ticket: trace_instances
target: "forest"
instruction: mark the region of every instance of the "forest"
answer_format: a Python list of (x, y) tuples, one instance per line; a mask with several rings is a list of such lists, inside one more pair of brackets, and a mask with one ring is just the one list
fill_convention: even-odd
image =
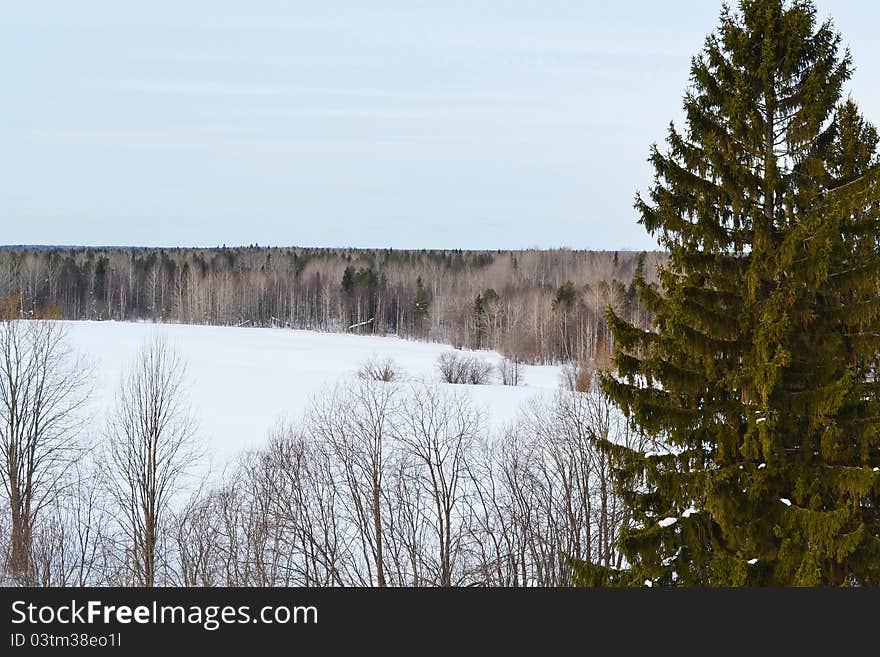
[(9, 247), (0, 250), (0, 296), (9, 317), (53, 317), (58, 319), (175, 322), (218, 325), (276, 327), (395, 335), (452, 344), (459, 347), (496, 349), (524, 363), (551, 363), (594, 358), (608, 351), (610, 336), (604, 313), (609, 305), (639, 325), (647, 326), (650, 318), (636, 297), (632, 281), (639, 271), (652, 281), (662, 253), (555, 250), (495, 251), (384, 250), (230, 247), (208, 249)]

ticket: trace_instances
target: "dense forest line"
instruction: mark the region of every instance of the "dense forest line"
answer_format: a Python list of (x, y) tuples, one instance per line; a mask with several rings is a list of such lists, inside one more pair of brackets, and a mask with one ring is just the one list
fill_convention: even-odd
[(610, 335), (604, 313), (609, 306), (632, 323), (647, 327), (650, 321), (636, 294), (632, 278), (641, 270), (650, 282), (663, 255), (657, 252), (607, 252), (559, 249), (553, 250), (493, 251), (230, 247), (204, 249), (48, 247), (6, 247), (0, 251), (0, 294), (8, 316), (84, 320), (143, 320), (202, 324), (293, 328), (397, 335), (443, 342), (470, 348), (493, 348), (524, 362), (543, 363), (596, 358), (608, 350)]

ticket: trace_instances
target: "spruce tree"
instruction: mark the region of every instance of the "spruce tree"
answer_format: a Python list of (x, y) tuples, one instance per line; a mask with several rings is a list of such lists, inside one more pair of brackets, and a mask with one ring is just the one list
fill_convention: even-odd
[(430, 305), (430, 301), (421, 276), (417, 277), (415, 292), (413, 298), (413, 305), (414, 327), (417, 333), (422, 332), (424, 322), (428, 315)]
[(483, 343), (486, 331), (486, 304), (482, 295), (478, 294), (475, 298), (472, 311), (472, 328), (474, 344), (475, 348), (479, 349), (483, 348)]
[(657, 440), (652, 451), (638, 452), (605, 443), (617, 466), (616, 482), (633, 520), (620, 542), (631, 568), (628, 582), (676, 585), (813, 585), (880, 584), (880, 395), (876, 373), (880, 348), (880, 256), (880, 175), (876, 158), (877, 134), (851, 101), (841, 102), (843, 86), (852, 73), (851, 59), (830, 21), (818, 22), (814, 5), (809, 1), (742, 0), (736, 10), (722, 9), (720, 25), (691, 64), (691, 85), (684, 99), (686, 131), (669, 126), (666, 149), (652, 148), (655, 181), (648, 198), (636, 197), (641, 224), (669, 251), (655, 286), (637, 279), (638, 295), (654, 317), (653, 330), (644, 331), (608, 311), (609, 323), (615, 340), (614, 369), (601, 382), (634, 424)]

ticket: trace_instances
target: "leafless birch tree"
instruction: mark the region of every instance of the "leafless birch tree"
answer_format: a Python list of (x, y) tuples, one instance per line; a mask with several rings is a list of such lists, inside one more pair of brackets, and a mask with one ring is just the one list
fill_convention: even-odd
[(449, 587), (460, 582), (453, 580), (466, 533), (464, 519), (467, 493), (466, 465), (482, 428), (482, 419), (465, 395), (451, 393), (435, 385), (419, 383), (411, 387), (399, 422), (393, 426), (398, 448), (412, 456), (415, 464), (414, 473), (418, 484), (426, 494), (437, 543), (437, 585)]
[(198, 455), (194, 442), (195, 423), (188, 405), (185, 383), (185, 366), (180, 356), (160, 337), (146, 343), (132, 366), (124, 375), (117, 395), (115, 409), (108, 422), (107, 430), (110, 491), (118, 507), (120, 525), (126, 544), (126, 563), (134, 585), (150, 587), (157, 583), (158, 561), (164, 521), (177, 485), (194, 464)]
[(79, 438), (85, 406), (89, 393), (87, 364), (75, 356), (66, 344), (63, 325), (56, 322), (1, 320), (0, 325), (0, 451), (3, 485), (10, 521), (10, 545), (7, 568), (13, 582), (32, 583), (35, 577), (32, 560), (33, 533), (41, 511), (55, 500), (63, 484), (65, 474), (77, 458), (82, 448)]
[(316, 443), (326, 445), (338, 465), (339, 484), (346, 491), (346, 505), (349, 517), (358, 529), (358, 541), (364, 560), (364, 579), (362, 585), (373, 584), (380, 587), (386, 586), (384, 540), (384, 517), (388, 509), (382, 494), (386, 474), (396, 406), (399, 402), (395, 384), (362, 381), (350, 386), (338, 386), (328, 394), (315, 399), (308, 415), (308, 429)]

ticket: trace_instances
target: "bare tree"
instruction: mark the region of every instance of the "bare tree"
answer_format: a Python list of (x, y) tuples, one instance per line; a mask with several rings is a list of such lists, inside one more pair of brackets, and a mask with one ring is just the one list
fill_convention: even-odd
[(467, 397), (445, 391), (434, 385), (420, 383), (412, 387), (401, 421), (394, 426), (396, 442), (415, 459), (417, 480), (427, 495), (437, 541), (438, 585), (452, 586), (457, 557), (460, 553), (465, 532), (463, 519), (465, 498), (467, 494), (466, 463), (482, 429), (482, 417), (471, 405)]
[(90, 459), (82, 458), (68, 473), (62, 495), (55, 497), (43, 513), (34, 531), (32, 554), (35, 583), (44, 586), (80, 586), (111, 585), (119, 581), (115, 576), (115, 546), (112, 528), (112, 511), (108, 507), (102, 471)]
[(344, 505), (350, 520), (357, 529), (357, 542), (363, 557), (364, 571), (362, 585), (374, 584), (380, 587), (386, 586), (384, 539), (384, 528), (387, 505), (383, 493), (384, 480), (389, 467), (388, 459), (389, 445), (396, 406), (399, 402), (395, 385), (363, 381), (348, 387), (338, 387), (314, 401), (307, 418), (307, 427), (312, 439), (329, 450), (336, 461), (339, 480), (346, 493)]
[(468, 463), (475, 520), (469, 544), (481, 569), (479, 580), (488, 585), (512, 585), (565, 586), (571, 583), (570, 558), (620, 568), (623, 562), (617, 545), (621, 529), (629, 521), (621, 500), (611, 483), (611, 465), (598, 443), (604, 441), (632, 446), (640, 441), (616, 406), (596, 387), (594, 371), (579, 375), (573, 368), (555, 397), (533, 399), (503, 435), (480, 450)]
[(389, 570), (389, 580), (397, 586), (426, 586), (437, 582), (431, 556), (436, 542), (431, 538), (436, 535), (426, 488), (419, 476), (420, 462), (405, 450), (395, 449), (391, 461), (389, 483), (383, 487), (383, 496), (387, 501), (389, 512), (386, 516), (385, 530), (387, 534), (386, 545), (389, 563), (393, 565)]
[(188, 405), (185, 387), (185, 366), (180, 357), (162, 338), (156, 338), (145, 344), (136, 360), (124, 376), (117, 395), (115, 411), (109, 419), (107, 429), (110, 490), (120, 512), (119, 520), (127, 548), (126, 560), (133, 584), (150, 587), (156, 584), (160, 536), (166, 514), (178, 483), (194, 464), (198, 456), (194, 443), (195, 424)]
[(0, 325), (0, 451), (3, 485), (10, 516), (10, 550), (7, 567), (13, 580), (32, 584), (35, 575), (31, 558), (34, 528), (40, 512), (57, 497), (67, 471), (75, 461), (82, 446), (78, 439), (83, 420), (82, 413), (89, 396), (87, 364), (74, 356), (65, 341), (63, 325), (55, 322), (1, 320)]
[(501, 378), (503, 385), (514, 386), (519, 386), (523, 380), (522, 364), (516, 356), (504, 359), (499, 367)]
[(222, 524), (218, 522), (220, 518), (215, 509), (220, 497), (213, 493), (206, 495), (201, 494), (192, 496), (175, 515), (174, 530), (174, 540), (176, 544), (178, 565), (177, 578), (180, 585), (188, 587), (201, 587), (216, 586), (224, 584), (221, 570), (219, 566), (222, 558)]
[[(612, 463), (606, 450), (597, 448), (592, 461), (594, 489), (597, 493), (598, 516), (595, 520), (597, 531), (597, 550), (593, 557), (597, 563), (601, 563), (606, 567), (620, 568), (623, 564), (623, 555), (617, 547), (621, 529), (629, 523), (628, 511), (614, 489), (612, 473)], [(612, 399), (600, 387), (595, 369), (589, 376), (588, 393), (580, 396), (585, 400), (586, 419), (594, 441), (617, 444), (636, 450), (643, 450), (648, 442), (647, 436), (633, 427)]]
[(344, 585), (354, 568), (345, 545), (346, 528), (342, 527), (337, 507), (341, 505), (341, 495), (333, 475), (332, 451), (314, 441), (302, 431), (290, 426), (281, 426), (274, 434), (267, 449), (263, 451), (265, 468), (270, 471), (269, 518), (272, 525), (281, 529), (279, 535), (284, 555), (283, 578), (284, 583), (308, 586)]

